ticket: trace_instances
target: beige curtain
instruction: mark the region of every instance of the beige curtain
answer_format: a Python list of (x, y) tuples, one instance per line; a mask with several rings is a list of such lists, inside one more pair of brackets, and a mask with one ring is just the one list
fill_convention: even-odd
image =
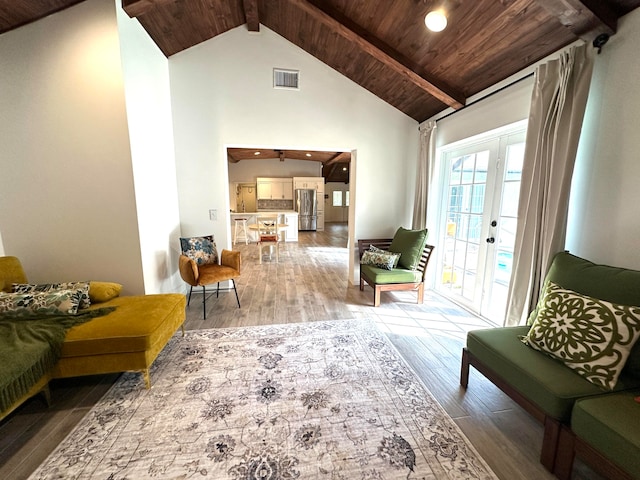
[(515, 245), (512, 278), (507, 301), (507, 312), (504, 325), (522, 325), (537, 302), (542, 282), (555, 253), (564, 250), (569, 196), (572, 175), (591, 79), (593, 63), (593, 49), (586, 44), (567, 50), (557, 59), (540, 66), (536, 69), (526, 140)]
[(426, 228), (427, 209), (428, 201), (429, 188), (432, 176), (433, 164), (435, 157), (435, 137), (436, 121), (429, 121), (419, 127), (420, 144), (417, 173), (413, 216), (412, 223), (412, 229), (422, 229)]

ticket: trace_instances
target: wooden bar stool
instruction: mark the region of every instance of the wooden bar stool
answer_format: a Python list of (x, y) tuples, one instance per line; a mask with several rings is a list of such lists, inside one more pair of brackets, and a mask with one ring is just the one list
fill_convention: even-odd
[(235, 245), (238, 241), (244, 241), (247, 246), (248, 244), (247, 219), (247, 218), (235, 218), (235, 228), (233, 244)]

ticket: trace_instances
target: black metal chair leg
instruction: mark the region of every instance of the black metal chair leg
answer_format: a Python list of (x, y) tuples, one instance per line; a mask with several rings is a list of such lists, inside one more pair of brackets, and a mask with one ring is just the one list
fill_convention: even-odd
[(216, 294), (216, 298), (219, 298), (219, 288), (220, 282), (218, 282), (217, 285)]
[(240, 309), (240, 304), (238, 295), (236, 287), (235, 280), (233, 279), (231, 279), (234, 290), (236, 297), (238, 306)]
[(193, 286), (190, 286), (190, 288), (188, 298), (187, 306), (189, 306), (191, 297), (191, 293), (192, 293)]
[(205, 287), (203, 284), (203, 319), (206, 319), (206, 294)]

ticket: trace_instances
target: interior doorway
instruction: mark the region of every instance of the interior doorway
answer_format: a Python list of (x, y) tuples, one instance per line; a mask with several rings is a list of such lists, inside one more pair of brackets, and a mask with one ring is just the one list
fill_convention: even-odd
[(236, 207), (238, 212), (254, 212), (257, 210), (256, 205), (256, 184), (237, 184), (236, 191)]

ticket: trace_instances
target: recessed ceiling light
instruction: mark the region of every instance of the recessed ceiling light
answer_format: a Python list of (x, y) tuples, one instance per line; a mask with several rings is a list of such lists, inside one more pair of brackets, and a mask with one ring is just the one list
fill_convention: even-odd
[(307, 158), (308, 157), (311, 157), (313, 155), (309, 153), (306, 153)]
[(435, 32), (439, 32), (445, 29), (447, 25), (447, 18), (443, 9), (439, 10), (435, 10), (427, 14), (425, 18), (425, 24), (429, 30)]
[(347, 171), (347, 167), (343, 167), (343, 171)]
[(253, 155), (257, 155), (256, 156), (261, 154), (261, 152), (260, 151), (257, 151), (253, 153), (255, 154)]

